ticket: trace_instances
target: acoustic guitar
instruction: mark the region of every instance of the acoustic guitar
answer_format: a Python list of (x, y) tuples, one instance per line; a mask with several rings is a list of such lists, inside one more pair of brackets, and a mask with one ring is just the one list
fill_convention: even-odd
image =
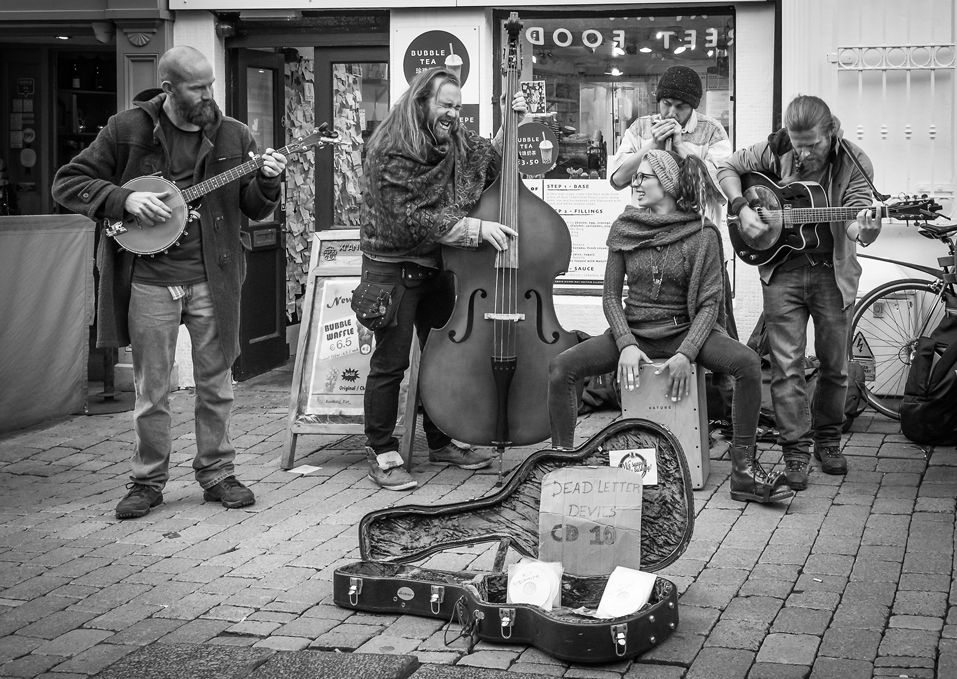
[[(171, 247), (175, 247), (184, 231), (198, 200), (208, 193), (261, 168), (264, 164), (262, 156), (257, 155), (250, 160), (182, 191), (170, 180), (154, 175), (139, 177), (126, 182), (123, 186), (134, 191), (144, 191), (169, 194), (162, 200), (173, 213), (165, 221), (149, 226), (140, 225), (132, 215), (125, 216), (120, 222), (107, 222), (103, 233), (115, 239), (121, 248), (138, 255), (153, 255), (167, 252)], [(308, 136), (300, 137), (276, 152), (287, 157), (315, 145), (319, 147), (338, 142), (338, 133), (328, 130), (326, 122)]]
[[(742, 232), (739, 217), (729, 216), (728, 221), (729, 234), (735, 253), (743, 262), (753, 265), (776, 263), (787, 258), (791, 252), (815, 249), (821, 242), (822, 229), (830, 229), (830, 222), (854, 220), (860, 211), (860, 207), (829, 207), (827, 195), (823, 187), (815, 182), (803, 181), (782, 185), (776, 177), (758, 172), (741, 174), (742, 192), (750, 207), (756, 211), (770, 228), (758, 237), (752, 237)], [(893, 218), (901, 220), (934, 220), (942, 207), (926, 196), (872, 208), (883, 218)]]

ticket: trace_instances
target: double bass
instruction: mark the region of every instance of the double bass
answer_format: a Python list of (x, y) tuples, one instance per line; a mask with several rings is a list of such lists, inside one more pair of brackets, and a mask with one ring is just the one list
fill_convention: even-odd
[[(468, 216), (498, 222), (513, 228), (519, 236), (509, 237), (508, 248), (500, 252), (484, 241), (477, 250), (443, 247), (444, 267), (455, 275), (456, 307), (445, 327), (431, 330), (421, 358), (419, 393), (432, 421), (450, 437), (470, 444), (495, 446), (501, 454), (506, 446), (535, 444), (550, 436), (547, 402), (549, 361), (578, 342), (577, 337), (561, 328), (553, 307), (553, 279), (568, 269), (571, 253), (571, 235), (562, 217), (521, 182), (518, 165), (518, 113), (508, 107), (503, 124), (504, 138), (502, 172), (486, 190)], [(507, 97), (520, 90), (520, 33), (522, 25), (514, 11), (507, 22), (508, 40), (503, 64)]]

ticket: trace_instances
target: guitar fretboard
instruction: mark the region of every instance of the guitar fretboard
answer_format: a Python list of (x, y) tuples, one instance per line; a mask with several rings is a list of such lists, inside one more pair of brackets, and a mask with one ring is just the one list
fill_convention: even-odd
[[(773, 211), (767, 210), (762, 212), (774, 218), (782, 218), (785, 224), (800, 224), (839, 221), (849, 221), (855, 219), (861, 208), (828, 208), (795, 208), (788, 210), (781, 210)], [(886, 206), (872, 208), (884, 218), (892, 215)]]

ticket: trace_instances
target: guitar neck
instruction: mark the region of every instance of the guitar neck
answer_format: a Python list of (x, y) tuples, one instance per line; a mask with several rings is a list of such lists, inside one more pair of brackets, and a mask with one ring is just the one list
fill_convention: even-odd
[[(185, 202), (189, 203), (205, 195), (210, 192), (246, 175), (256, 171), (264, 165), (264, 161), (261, 155), (257, 155), (255, 158), (216, 176), (205, 180), (182, 191)], [(283, 147), (275, 152), (285, 156), (297, 151), (301, 148), (302, 144), (296, 143)]]
[[(784, 223), (793, 224), (801, 224), (840, 221), (850, 221), (855, 219), (862, 208), (794, 208), (778, 212), (783, 216)], [(882, 219), (890, 216), (888, 208), (883, 206), (873, 208)]]

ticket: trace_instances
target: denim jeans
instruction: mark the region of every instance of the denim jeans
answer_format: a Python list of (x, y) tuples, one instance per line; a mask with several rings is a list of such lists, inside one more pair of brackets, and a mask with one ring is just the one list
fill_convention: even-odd
[[(454, 307), (454, 285), (451, 274), (437, 272), (433, 277), (411, 280), (403, 276), (403, 264), (378, 262), (363, 259), (363, 280), (396, 286), (393, 304), (397, 305), (395, 324), (374, 332), (376, 343), (370, 361), (370, 369), (364, 394), (364, 428), (368, 445), (376, 454), (398, 450), (399, 441), (394, 435), (398, 412), (400, 389), (405, 372), (409, 369), (413, 332), (417, 335), (420, 349), (424, 347), (430, 331), (444, 325), (450, 317)], [(434, 425), (427, 413), (423, 411), (423, 427), (430, 449), (440, 449), (452, 440)]]
[(233, 398), (231, 367), (226, 362), (219, 338), (208, 282), (185, 286), (185, 296), (177, 300), (172, 299), (169, 288), (133, 282), (132, 287), (129, 316), (135, 390), (134, 423), (135, 442), (132, 460), (132, 480), (161, 491), (169, 477), (169, 464), (172, 442), (169, 403), (170, 375), (174, 362), (179, 325), (185, 324), (190, 335), (195, 385), (194, 419), (197, 450), (193, 462), (195, 480), (205, 489), (234, 474), (235, 450), (228, 438), (228, 427)]
[[(563, 352), (550, 362), (548, 398), (552, 445), (569, 448), (573, 446), (578, 407), (578, 382), (588, 376), (617, 371), (620, 353), (614, 338), (610, 332), (591, 338)], [(715, 373), (731, 375), (735, 381), (732, 404), (733, 445), (738, 447), (754, 446), (761, 402), (761, 371), (759, 355), (745, 345), (717, 331), (712, 331), (700, 349), (695, 363)], [(668, 358), (674, 355), (687, 333), (672, 338), (655, 341), (637, 338), (640, 349), (651, 359)], [(699, 400), (705, 399), (705, 394), (699, 394)]]
[[(842, 296), (836, 283), (833, 268), (825, 264), (807, 265), (789, 271), (775, 270), (769, 282), (764, 285), (764, 310), (771, 360), (771, 394), (779, 436), (778, 442), (786, 456), (808, 456), (811, 442), (817, 447), (840, 445), (847, 385), (847, 354), (848, 336), (852, 307), (844, 308)], [(813, 319), (815, 352), (820, 363), (812, 413), (807, 397), (805, 374), (806, 335), (809, 319)]]

